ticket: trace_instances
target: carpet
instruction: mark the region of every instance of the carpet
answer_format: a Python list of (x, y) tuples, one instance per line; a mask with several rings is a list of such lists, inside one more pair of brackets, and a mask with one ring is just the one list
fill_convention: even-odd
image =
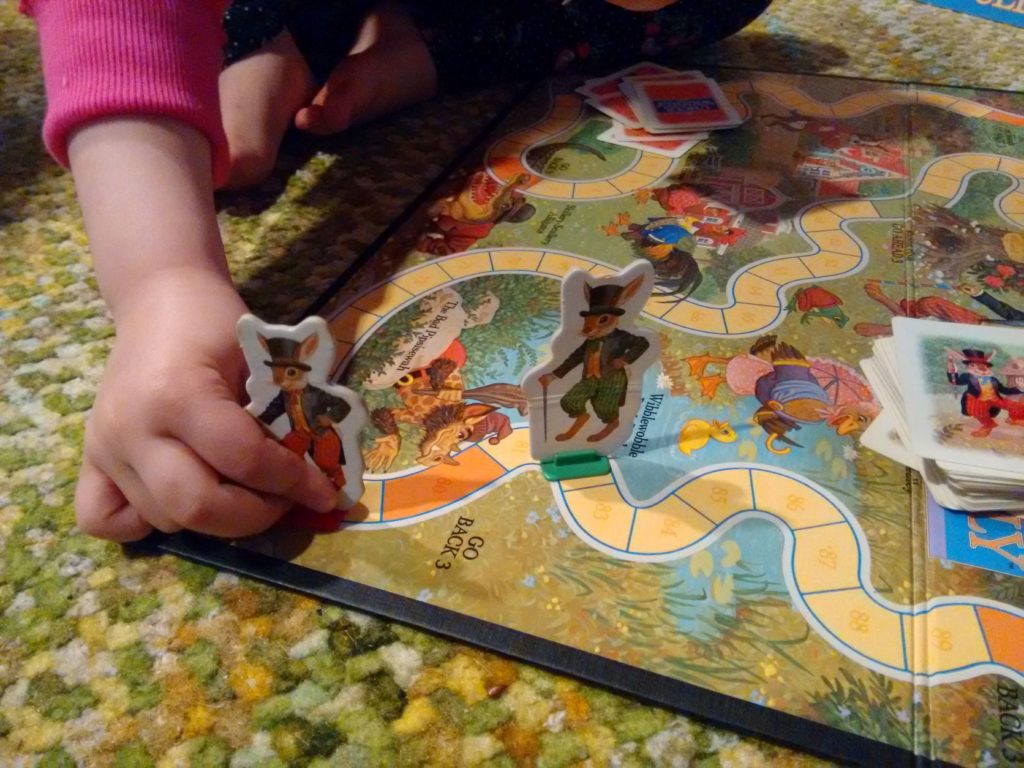
[[(651, 707), (459, 644), (165, 556), (138, 555), (76, 532), (72, 504), (84, 423), (114, 332), (91, 275), (89, 254), (70, 178), (45, 155), (38, 135), (44, 109), (34, 29), (9, 3), (0, 6), (0, 428), (0, 764), (47, 766), (517, 766), (702, 766), (819, 765), (822, 761)], [(253, 193), (220, 197), (220, 220), (232, 269), (251, 309), (269, 318), (289, 319), (329, 285), (507, 100), (508, 90), (498, 89), (445, 97), (326, 142), (289, 141), (273, 179)], [(693, 54), (690, 62), (1022, 89), (1024, 73), (1017, 56), (1020, 31), (904, 0), (777, 0), (768, 13), (737, 37)]]

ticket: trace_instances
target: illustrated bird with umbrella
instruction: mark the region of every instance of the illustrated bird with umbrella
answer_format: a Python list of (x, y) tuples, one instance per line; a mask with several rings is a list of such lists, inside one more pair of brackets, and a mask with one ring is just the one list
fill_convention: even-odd
[[(802, 424), (825, 423), (841, 437), (863, 430), (879, 412), (879, 407), (865, 379), (850, 366), (828, 358), (805, 357), (801, 351), (773, 335), (766, 335), (757, 339), (746, 353), (730, 357), (703, 354), (686, 358), (690, 373), (700, 384), (702, 397), (713, 400), (722, 384), (739, 397), (755, 396), (760, 404), (752, 419), (767, 432), (765, 447), (771, 452), (780, 455), (788, 454), (793, 447), (803, 447), (788, 435), (802, 428)], [(716, 366), (721, 370), (710, 374), (709, 369)]]

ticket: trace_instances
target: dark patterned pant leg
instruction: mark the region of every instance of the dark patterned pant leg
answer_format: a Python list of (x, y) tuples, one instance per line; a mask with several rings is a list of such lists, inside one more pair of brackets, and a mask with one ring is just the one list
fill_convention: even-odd
[(232, 64), (258, 50), (284, 30), (285, 6), (287, 0), (235, 0), (227, 9), (223, 18), (223, 27), (227, 40), (224, 48), (225, 58), (225, 66)]
[(375, 4), (374, 0), (292, 0), (292, 8), (286, 16), (285, 24), (310, 67), (314, 77), (319, 82), (325, 82), (337, 64), (347, 56), (352, 47), (367, 14)]
[(290, 32), (297, 46), (318, 82), (324, 82), (339, 61), (345, 57), (351, 48), (367, 13), (374, 3), (373, 0), (234, 0), (225, 12), (223, 24), (227, 40), (225, 47), (225, 64), (229, 65), (257, 51), (286, 29)]
[(587, 412), (587, 404), (589, 403), (598, 419), (606, 424), (618, 418), (628, 384), (628, 378), (625, 371), (619, 370), (600, 377), (584, 378), (572, 386), (560, 399), (560, 408), (571, 418), (577, 418)]
[(587, 405), (597, 392), (599, 384), (599, 379), (593, 378), (584, 378), (572, 386), (560, 399), (560, 408), (571, 418), (577, 418), (587, 413)]
[[(442, 88), (448, 89), (527, 79), (559, 71), (602, 72), (645, 58), (656, 58), (717, 41), (745, 27), (768, 6), (770, 0), (680, 0), (659, 11), (646, 13), (628, 11), (603, 0), (407, 0), (406, 5), (415, 17), (434, 58)], [(225, 15), (227, 62), (231, 63), (262, 47), (285, 28), (290, 30), (317, 78), (322, 81), (347, 53), (373, 0), (235, 0)]]
[(409, 3), (434, 57), (442, 87), (453, 88), (537, 77), (556, 71), (605, 72), (645, 58), (656, 58), (717, 41), (745, 27), (767, 7), (771, 0), (681, 0), (657, 12), (644, 13), (628, 11), (603, 0), (527, 0), (484, 2), (477, 0), (418, 0)]

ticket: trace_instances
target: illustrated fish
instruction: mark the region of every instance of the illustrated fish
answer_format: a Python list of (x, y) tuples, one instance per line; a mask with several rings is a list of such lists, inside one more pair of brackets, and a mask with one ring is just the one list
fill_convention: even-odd
[(701, 419), (690, 419), (682, 428), (679, 434), (678, 443), (679, 450), (687, 456), (692, 456), (693, 452), (702, 449), (712, 439), (722, 443), (731, 443), (737, 440), (736, 433), (729, 423), (713, 420), (709, 422)]

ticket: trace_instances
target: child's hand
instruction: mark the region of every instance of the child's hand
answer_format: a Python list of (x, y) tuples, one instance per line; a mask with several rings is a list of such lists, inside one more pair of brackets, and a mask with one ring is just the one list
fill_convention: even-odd
[(235, 322), (246, 309), (229, 281), (202, 271), (171, 269), (151, 275), (118, 309), (116, 341), (86, 430), (84, 461), (76, 495), (78, 525), (89, 534), (120, 541), (139, 539), (155, 528), (168, 533), (184, 528), (227, 537), (255, 534), (271, 526), (293, 501), (324, 512), (334, 507), (335, 490), (321, 472), (265, 434), (259, 423), (238, 404), (244, 397), (245, 364), (235, 334)]

